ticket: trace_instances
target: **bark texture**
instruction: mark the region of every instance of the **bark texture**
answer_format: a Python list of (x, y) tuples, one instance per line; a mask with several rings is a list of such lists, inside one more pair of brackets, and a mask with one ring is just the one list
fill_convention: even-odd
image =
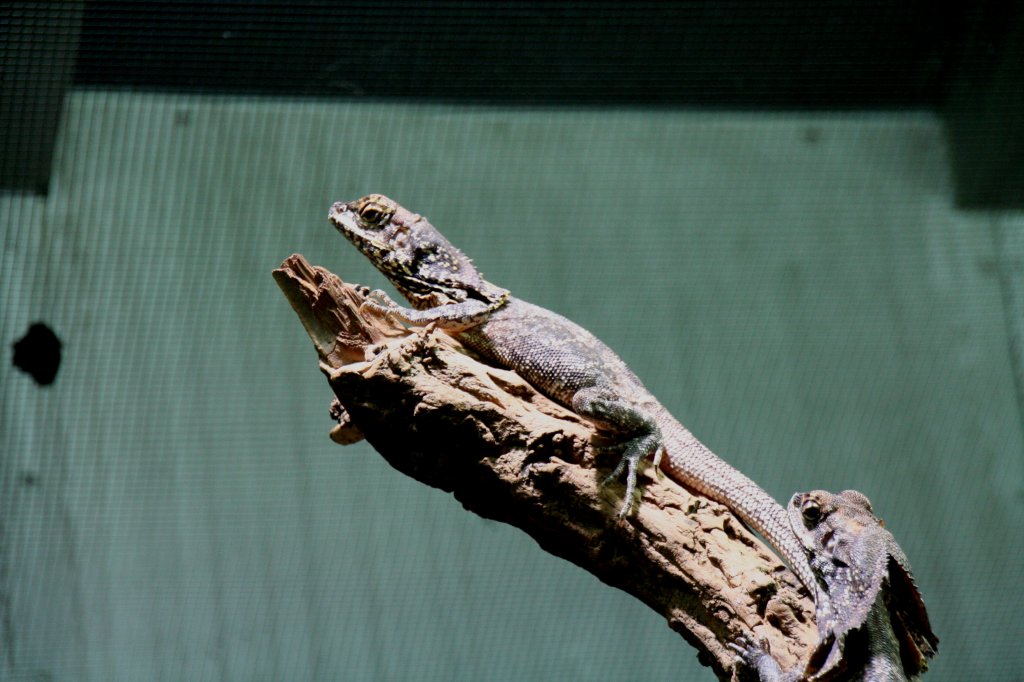
[(766, 642), (785, 669), (798, 664), (816, 641), (812, 601), (799, 591), (795, 576), (726, 507), (693, 494), (648, 465), (639, 480), (643, 487), (642, 500), (624, 520), (616, 518), (624, 488), (619, 482), (601, 485), (618, 458), (614, 453), (602, 454), (600, 445), (607, 442), (592, 424), (538, 393), (515, 373), (478, 361), (447, 334), (430, 328), (408, 329), (392, 319), (362, 310), (363, 290), (293, 254), (273, 275), (306, 329), (320, 356), (320, 366), (335, 394), (333, 441), (346, 445), (364, 437), (396, 469), (428, 485), (450, 492), (471, 512), (514, 525), (532, 536), (542, 548), (595, 574), (606, 583), (634, 595), (666, 618), (669, 625), (697, 649), (699, 659), (721, 679), (734, 679), (734, 653), (726, 646), (741, 633)]

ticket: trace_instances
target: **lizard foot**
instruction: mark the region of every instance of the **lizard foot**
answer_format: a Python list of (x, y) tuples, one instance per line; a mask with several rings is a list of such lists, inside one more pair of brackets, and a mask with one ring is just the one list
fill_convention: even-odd
[(757, 673), (758, 679), (764, 682), (796, 682), (803, 677), (796, 670), (785, 674), (770, 653), (767, 640), (762, 638), (756, 641), (746, 634), (741, 634), (737, 639), (727, 645), (731, 649), (737, 653), (736, 663), (737, 667), (749, 668)]
[(401, 309), (386, 293), (378, 289), (375, 289), (367, 293), (359, 292), (364, 294), (364, 299), (360, 306), (360, 311), (366, 311), (372, 315), (382, 318), (400, 322), (403, 321), (400, 313)]
[(756, 667), (757, 659), (768, 653), (768, 647), (766, 639), (761, 639), (756, 641), (747, 634), (741, 634), (733, 641), (726, 645), (737, 654), (736, 663), (752, 667)]
[(606, 485), (617, 478), (626, 470), (626, 486), (623, 504), (618, 513), (618, 518), (624, 518), (630, 511), (633, 505), (633, 499), (636, 488), (637, 471), (639, 462), (651, 453), (655, 453), (655, 463), (660, 459), (663, 446), (658, 435), (654, 433), (647, 433), (614, 447), (614, 449), (624, 451), (614, 470), (603, 480), (602, 485)]
[(619, 518), (626, 517), (632, 506), (636, 483), (638, 464), (645, 457), (653, 454), (655, 463), (659, 463), (664, 446), (664, 441), (656, 418), (645, 410), (620, 396), (609, 386), (597, 385), (579, 390), (572, 398), (571, 407), (577, 413), (622, 434), (617, 445), (600, 448), (622, 452), (621, 458), (612, 473), (605, 479), (604, 484), (616, 479), (626, 470), (626, 487), (623, 505), (618, 514)]

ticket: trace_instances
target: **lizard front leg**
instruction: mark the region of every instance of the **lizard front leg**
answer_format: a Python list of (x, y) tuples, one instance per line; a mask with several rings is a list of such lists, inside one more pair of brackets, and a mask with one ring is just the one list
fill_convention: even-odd
[(420, 326), (433, 323), (439, 328), (449, 332), (460, 332), (480, 324), (505, 301), (490, 303), (478, 300), (471, 300), (453, 303), (448, 303), (423, 309), (416, 309), (400, 305), (394, 301), (382, 290), (373, 290), (362, 305), (368, 309), (380, 315), (390, 315), (405, 323)]
[(642, 409), (617, 396), (613, 391), (604, 387), (595, 386), (578, 390), (572, 398), (571, 407), (577, 414), (609, 426), (622, 435), (623, 440), (613, 448), (622, 451), (621, 458), (612, 473), (605, 479), (604, 484), (617, 478), (626, 470), (626, 487), (623, 504), (618, 513), (619, 518), (625, 517), (631, 509), (635, 490), (639, 462), (649, 455), (653, 455), (656, 468), (664, 451), (664, 440), (655, 418)]

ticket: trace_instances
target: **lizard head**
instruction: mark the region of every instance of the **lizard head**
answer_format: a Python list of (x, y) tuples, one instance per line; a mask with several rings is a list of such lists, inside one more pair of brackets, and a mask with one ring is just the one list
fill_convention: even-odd
[(843, 544), (855, 538), (860, 538), (872, 528), (881, 528), (883, 524), (873, 513), (871, 504), (867, 497), (854, 489), (835, 494), (822, 490), (794, 494), (791, 498), (788, 509), (791, 526), (807, 550), (813, 554), (842, 557), (844, 553)]
[(817, 613), (819, 633), (835, 636), (836, 645), (843, 649), (846, 634), (864, 626), (873, 607), (886, 609), (898, 642), (904, 669), (914, 674), (927, 668), (927, 659), (935, 655), (938, 641), (931, 629), (924, 603), (914, 580), (908, 560), (894, 538), (874, 512), (868, 498), (858, 491), (848, 490), (836, 494), (817, 490), (793, 495), (788, 508), (791, 525), (808, 552), (812, 569), (826, 585), (830, 604), (826, 611)]
[(425, 218), (407, 210), (386, 196), (372, 194), (351, 202), (337, 202), (332, 206), (329, 217), (335, 228), (363, 253), (415, 307), (427, 307), (441, 303), (463, 301), (469, 298), (488, 299), (493, 288), (485, 282), (469, 260), (434, 228)]

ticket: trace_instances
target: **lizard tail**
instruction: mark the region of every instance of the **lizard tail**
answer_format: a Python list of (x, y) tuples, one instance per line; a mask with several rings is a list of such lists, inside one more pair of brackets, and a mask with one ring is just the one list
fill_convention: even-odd
[(665, 433), (667, 444), (667, 456), (662, 459), (660, 468), (672, 478), (705, 496), (728, 507), (749, 527), (761, 535), (781, 555), (808, 590), (813, 598), (817, 599), (817, 584), (802, 544), (791, 527), (788, 515), (784, 508), (762, 488), (749, 478), (716, 455), (676, 421), (678, 433)]

